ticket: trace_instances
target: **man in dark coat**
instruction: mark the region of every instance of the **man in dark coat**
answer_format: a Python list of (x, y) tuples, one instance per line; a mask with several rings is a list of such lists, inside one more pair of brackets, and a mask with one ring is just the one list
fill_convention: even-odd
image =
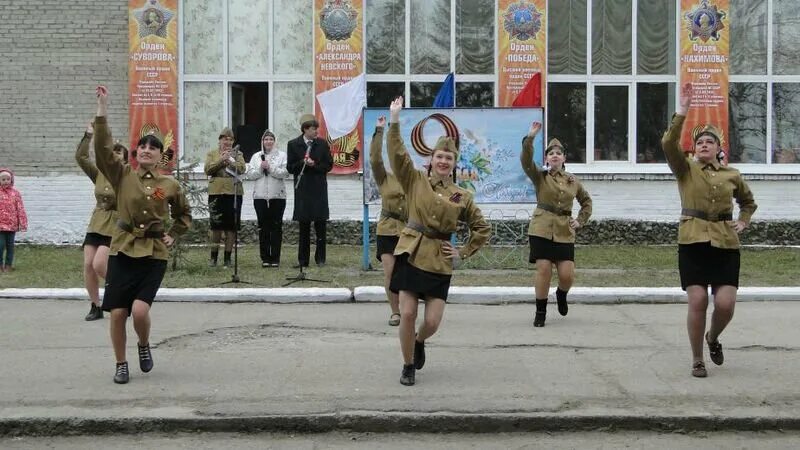
[(319, 124), (312, 114), (304, 114), (300, 120), (302, 135), (287, 143), (287, 169), (294, 177), (294, 205), (293, 220), (299, 221), (299, 234), (298, 267), (308, 267), (310, 255), (310, 226), (313, 221), (316, 235), (315, 261), (320, 267), (326, 263), (326, 226), (329, 215), (327, 184), (326, 175), (334, 166), (329, 146), (326, 140), (317, 137)]

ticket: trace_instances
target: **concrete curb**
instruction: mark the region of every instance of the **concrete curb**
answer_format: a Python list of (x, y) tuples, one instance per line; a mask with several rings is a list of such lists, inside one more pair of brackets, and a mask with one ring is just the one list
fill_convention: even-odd
[(201, 432), (248, 433), (265, 432), (321, 433), (339, 431), (385, 433), (405, 432), (442, 433), (564, 432), (608, 430), (680, 432), (703, 431), (800, 431), (800, 417), (780, 417), (748, 416), (730, 417), (706, 415), (684, 416), (588, 415), (567, 415), (528, 413), (482, 413), (474, 414), (452, 413), (415, 413), (358, 411), (337, 413), (232, 417), (150, 417), (82, 418), (78, 417), (10, 418), (0, 419), (0, 437), (25, 436), (65, 436), (78, 435)]
[[(677, 287), (576, 287), (570, 290), (569, 299), (571, 303), (594, 304), (611, 304), (634, 303), (656, 304), (669, 303), (685, 303), (687, 294)], [(452, 286), (448, 298), (448, 303), (461, 304), (482, 304), (487, 305), (517, 303), (534, 303), (533, 287), (476, 287)], [(800, 287), (743, 287), (738, 290), (737, 301), (800, 301)], [(386, 302), (386, 295), (383, 286), (363, 286), (354, 288), (354, 302)], [(554, 288), (549, 295), (554, 297)]]
[[(346, 288), (164, 288), (159, 290), (158, 301), (171, 302), (278, 303), (343, 303), (347, 302), (370, 303), (381, 303), (387, 301), (383, 286), (359, 286), (352, 291)], [(570, 303), (593, 304), (653, 304), (684, 303), (686, 298), (683, 291), (676, 287), (575, 287), (570, 292)], [(452, 286), (447, 302), (454, 304), (492, 305), (522, 303), (534, 303), (533, 286), (515, 287), (480, 287)], [(87, 301), (86, 292), (81, 288), (55, 289), (29, 288), (0, 289), (0, 299), (78, 300)], [(738, 290), (737, 302), (765, 301), (800, 301), (800, 287), (743, 287)]]
[[(225, 302), (229, 303), (252, 302), (279, 303), (339, 303), (352, 301), (352, 291), (346, 288), (181, 288), (161, 288), (158, 293), (157, 300), (167, 302)], [(86, 291), (80, 288), (56, 289), (24, 288), (26, 289), (0, 289), (0, 298), (33, 299), (44, 299), (87, 300)]]

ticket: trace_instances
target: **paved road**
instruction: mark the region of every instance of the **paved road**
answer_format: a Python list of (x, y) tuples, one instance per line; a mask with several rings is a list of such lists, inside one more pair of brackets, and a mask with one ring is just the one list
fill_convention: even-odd
[(692, 379), (685, 327), (685, 305), (576, 305), (564, 319), (552, 309), (545, 329), (531, 328), (532, 307), (528, 305), (495, 306), (449, 305), (440, 334), (429, 341), (427, 366), (418, 374), (416, 387), (399, 385), (401, 362), (395, 328), (385, 326), (388, 310), (383, 304), (155, 304), (153, 334), (155, 370), (141, 375), (135, 361), (135, 340), (130, 340), (129, 353), (133, 360), (131, 383), (122, 387), (111, 382), (114, 366), (108, 338), (108, 321), (83, 323), (84, 305), (73, 301), (3, 300), (0, 305), (0, 434), (40, 433), (55, 435), (101, 427), (101, 432), (175, 431), (308, 430), (396, 431), (412, 425), (422, 430), (481, 431), (619, 428), (640, 429), (748, 429), (800, 428), (800, 395), (795, 381), (800, 370), (800, 303), (741, 303), (728, 333), (722, 337), (727, 362), (719, 368), (709, 363), (709, 379)]

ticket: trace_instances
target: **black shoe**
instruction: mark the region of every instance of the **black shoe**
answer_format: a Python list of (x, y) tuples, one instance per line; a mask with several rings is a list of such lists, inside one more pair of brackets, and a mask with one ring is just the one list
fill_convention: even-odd
[(261, 267), (264, 268), (271, 267), (271, 264), (267, 262), (262, 262)]
[(706, 333), (705, 337), (709, 350), (709, 355), (711, 360), (717, 365), (722, 365), (724, 361), (724, 355), (722, 350), (722, 346), (718, 340), (715, 342), (708, 342), (708, 333)]
[(414, 355), (414, 366), (416, 370), (422, 369), (425, 363), (426, 356), (425, 355), (425, 346), (424, 341), (420, 342), (415, 340)]
[(544, 327), (545, 325), (546, 316), (546, 312), (538, 311), (537, 311), (534, 318), (533, 325), (535, 327)]
[(560, 315), (565, 316), (568, 314), (567, 291), (564, 291), (559, 288), (557, 288), (556, 292), (557, 304)]
[(139, 358), (140, 368), (142, 372), (146, 373), (152, 370), (153, 366), (153, 361), (149, 345), (141, 346), (137, 342), (138, 352)]
[(116, 369), (113, 381), (118, 384), (125, 384), (129, 382), (129, 378), (128, 362), (116, 363)]
[(269, 263), (269, 267), (274, 268), (278, 268), (280, 266), (279, 263), (275, 262), (276, 263)]
[(91, 321), (98, 320), (103, 318), (103, 312), (101, 307), (94, 305), (96, 304), (91, 304), (90, 311), (85, 317), (85, 321)]
[(400, 379), (400, 383), (407, 386), (411, 386), (415, 384), (415, 370), (414, 364), (403, 365), (402, 373)]

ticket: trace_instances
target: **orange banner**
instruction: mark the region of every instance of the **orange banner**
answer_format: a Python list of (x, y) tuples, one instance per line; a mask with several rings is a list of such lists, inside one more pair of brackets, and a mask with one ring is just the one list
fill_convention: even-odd
[(546, 15), (546, 0), (498, 0), (498, 30), (497, 39), (498, 51), (497, 66), (498, 82), (497, 86), (499, 107), (512, 106), (513, 101), (534, 73), (541, 72), (542, 106), (546, 99), (546, 32), (547, 28)]
[(693, 85), (695, 95), (685, 123), (681, 142), (683, 149), (693, 149), (692, 137), (696, 130), (708, 125), (716, 127), (720, 133), (721, 146), (727, 157), (729, 145), (728, 133), (729, 117), (729, 41), (729, 0), (681, 0), (681, 28), (680, 87), (690, 81)]
[[(363, 53), (363, 0), (314, 0), (314, 74), (315, 94), (315, 115), (320, 124), (319, 137), (327, 138), (325, 121), (318, 103), (316, 99), (316, 95), (342, 85), (364, 72)], [(349, 135), (333, 140), (328, 137), (334, 164), (332, 174), (342, 174), (355, 173), (361, 169), (361, 154), (363, 150), (363, 139), (359, 132), (362, 127), (363, 117), (358, 125)]]
[(134, 149), (139, 139), (143, 136), (152, 133), (161, 138), (165, 151), (162, 160), (164, 172), (171, 172), (179, 158), (177, 145), (178, 125), (178, 9), (177, 0), (129, 0), (128, 5), (129, 15), (129, 110), (130, 150)]

